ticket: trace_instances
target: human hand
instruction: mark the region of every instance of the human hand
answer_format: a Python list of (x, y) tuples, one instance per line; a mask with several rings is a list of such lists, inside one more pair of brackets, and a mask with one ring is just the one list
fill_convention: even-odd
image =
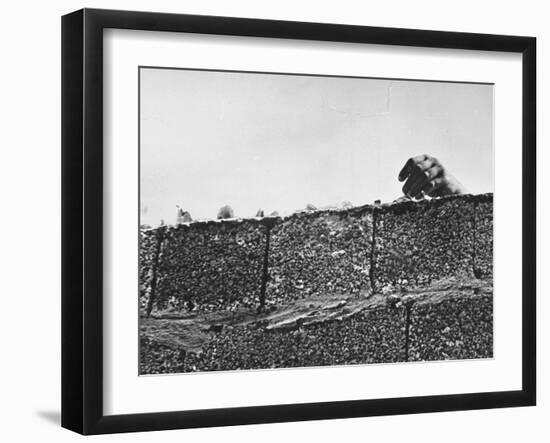
[(435, 157), (425, 154), (409, 158), (400, 172), (398, 178), (400, 182), (406, 181), (402, 189), (405, 195), (416, 199), (420, 199), (427, 195), (431, 197), (440, 197), (450, 195), (463, 194), (467, 192), (464, 186), (453, 176), (449, 172)]

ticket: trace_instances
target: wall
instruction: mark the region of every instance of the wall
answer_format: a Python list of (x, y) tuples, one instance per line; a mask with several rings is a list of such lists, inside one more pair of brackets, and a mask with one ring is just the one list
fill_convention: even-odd
[(273, 325), (273, 317), (285, 317), (285, 312), (277, 311), (271, 316), (260, 315), (241, 323), (234, 323), (228, 318), (171, 320), (143, 319), (141, 324), (139, 373), (143, 375), (206, 371), (224, 371), (385, 363), (493, 358), (493, 299), (491, 282), (483, 287), (462, 287), (455, 291), (445, 291), (441, 288), (432, 288), (436, 295), (417, 294), (413, 297), (396, 298), (388, 297), (386, 301), (339, 311), (333, 307), (319, 308), (325, 318), (320, 319), (317, 311), (304, 312)]
[[(143, 317), (183, 319), (211, 332), (197, 349), (194, 331), (179, 329), (163, 321), (141, 326), (140, 374), (334, 365), (477, 358), (491, 358), (493, 354), (493, 304), (492, 269), (492, 194), (455, 196), (441, 199), (298, 213), (285, 217), (200, 222), (141, 231), (142, 291), (140, 295)], [(376, 300), (375, 294), (382, 294), (381, 302), (352, 306), (355, 300)], [(303, 311), (304, 304), (319, 303), (318, 309), (313, 309), (306, 315)], [(243, 308), (253, 317), (243, 322), (234, 319), (240, 316)], [(274, 328), (269, 317), (270, 312), (284, 327)], [(328, 312), (325, 320), (311, 321), (319, 316), (318, 312)], [(339, 305), (346, 305), (353, 315), (340, 311)], [(294, 317), (285, 322), (286, 311), (294, 313)], [(201, 313), (218, 313), (211, 320)], [(224, 318), (223, 311), (233, 311), (233, 316)], [(182, 343), (182, 335), (191, 343)]]
[(492, 194), (469, 195), (418, 202), (406, 202), (376, 206), (364, 206), (347, 209), (303, 212), (286, 217), (200, 222), (141, 231), (140, 264), (140, 305), (144, 315), (168, 309), (184, 311), (225, 309), (240, 306), (252, 307), (282, 305), (301, 298), (329, 294), (365, 294), (425, 286), (434, 281), (453, 276), (487, 277), (492, 275)]
[[(158, 259), (158, 286), (155, 293), (154, 309), (174, 308), (179, 309), (188, 309), (193, 308), (211, 310), (235, 304), (253, 305), (259, 303), (264, 269), (264, 260), (266, 251), (267, 229), (265, 225), (256, 220), (245, 221), (201, 222), (171, 227), (163, 227), (156, 230), (148, 231), (149, 235), (157, 235), (162, 240), (157, 256), (153, 252), (150, 256)], [(144, 260), (145, 267), (151, 261)]]
[(277, 220), (270, 232), (270, 242), (268, 254), (268, 277), (266, 302), (270, 304), (281, 304), (300, 298), (331, 293), (349, 293), (353, 294), (371, 292), (372, 283), (370, 274), (372, 257), (373, 225), (373, 206), (364, 206), (351, 209), (322, 211), (307, 213), (298, 213), (284, 219)]
[[(55, 0), (51, 2), (10, 2), (4, 5), (5, 24), (0, 29), (5, 69), (1, 72), (2, 104), (0, 112), (7, 123), (2, 128), (4, 170), (0, 176), (3, 193), (3, 215), (0, 223), (4, 234), (1, 261), (4, 274), (11, 277), (4, 282), (4, 315), (0, 327), (4, 355), (9, 356), (10, 364), (2, 365), (0, 383), (2, 391), (1, 412), (7, 418), (1, 432), (5, 440), (16, 442), (40, 440), (63, 442), (84, 441), (84, 438), (59, 428), (60, 392), (60, 26), (60, 16), (83, 6), (294, 20), (349, 23), (367, 25), (524, 35), (534, 35), (538, 37), (539, 123), (550, 120), (550, 87), (543, 87), (543, 78), (548, 78), (550, 58), (549, 32), (546, 3), (534, 0), (515, 2), (465, 0), (459, 4), (432, 0), (377, 2), (312, 2), (293, 0), (265, 1), (235, 0), (183, 1), (159, 0), (154, 3), (143, 0), (80, 1)], [(542, 375), (539, 379), (538, 407), (516, 408), (322, 421), (203, 429), (94, 437), (93, 441), (174, 442), (186, 439), (204, 442), (274, 442), (304, 440), (331, 442), (344, 437), (351, 441), (364, 441), (365, 435), (379, 441), (436, 442), (462, 443), (466, 441), (546, 442), (550, 433), (550, 385)], [(547, 270), (550, 265), (550, 235), (540, 229), (538, 308), (539, 375), (550, 370), (550, 323), (543, 317), (550, 309), (546, 295), (550, 292)], [(543, 179), (550, 170), (550, 156), (541, 153), (548, 126), (539, 124), (539, 226), (549, 226), (548, 200), (550, 180)], [(21, 299), (30, 301), (34, 309), (26, 310), (24, 323), (21, 314)], [(517, 207), (517, 202), (510, 202), (511, 207)]]
[[(387, 307), (383, 304), (372, 308), (363, 310), (346, 318), (330, 320), (303, 326), (293, 325), (287, 328), (268, 329), (262, 326), (260, 321), (253, 324), (224, 327), (220, 333), (213, 332), (199, 351), (187, 351), (181, 346), (176, 346), (164, 340), (156, 340), (149, 335), (142, 334), (140, 346), (140, 374), (251, 369), (264, 369), (355, 364), (387, 363), (407, 361), (406, 348), (405, 308)], [(490, 355), (492, 347), (482, 349), (483, 356)], [(467, 358), (474, 358), (471, 353)]]

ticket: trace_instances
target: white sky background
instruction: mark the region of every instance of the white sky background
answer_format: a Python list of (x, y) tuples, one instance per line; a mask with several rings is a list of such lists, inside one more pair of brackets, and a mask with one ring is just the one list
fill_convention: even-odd
[(309, 203), (316, 206), (337, 205), (346, 200), (358, 206), (376, 200), (391, 201), (403, 194), (396, 176), (408, 157), (424, 153), (434, 155), (473, 193), (493, 192), (493, 86), (489, 85), (244, 73), (142, 68), (140, 72), (140, 201), (141, 223), (157, 226), (162, 218), (168, 225), (175, 222), (177, 203), (190, 212), (193, 219), (215, 218), (220, 207), (229, 203), (238, 217), (253, 217), (260, 207), (268, 214), (276, 210), (282, 215), (303, 208)]

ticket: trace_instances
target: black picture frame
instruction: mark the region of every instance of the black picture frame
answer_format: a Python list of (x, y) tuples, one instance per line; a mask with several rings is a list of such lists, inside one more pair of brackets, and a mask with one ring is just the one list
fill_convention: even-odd
[[(523, 406), (536, 405), (536, 111), (536, 38), (527, 37), (432, 31), (207, 16), (83, 9), (64, 16), (62, 20), (62, 426), (82, 434), (96, 434), (295, 421)], [(522, 388), (516, 391), (492, 392), (298, 404), (289, 404), (122, 415), (103, 415), (103, 297), (102, 293), (103, 243), (103, 146), (103, 30), (108, 28), (292, 39), (507, 52), (522, 54), (523, 83), (522, 112), (522, 218), (523, 224), (522, 291)]]

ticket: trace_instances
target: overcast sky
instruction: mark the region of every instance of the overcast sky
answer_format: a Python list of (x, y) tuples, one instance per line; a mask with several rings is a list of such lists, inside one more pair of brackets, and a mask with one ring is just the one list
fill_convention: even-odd
[(408, 157), (424, 153), (436, 156), (473, 193), (493, 192), (493, 85), (488, 85), (322, 77), (142, 68), (140, 72), (140, 157), (141, 223), (157, 226), (162, 218), (168, 225), (175, 222), (177, 204), (189, 211), (194, 219), (215, 218), (220, 207), (226, 204), (232, 205), (236, 216), (253, 217), (260, 207), (266, 212), (290, 213), (311, 203), (318, 207), (350, 201), (356, 206), (377, 200), (391, 201), (400, 196), (402, 184), (397, 181), (397, 174)]

